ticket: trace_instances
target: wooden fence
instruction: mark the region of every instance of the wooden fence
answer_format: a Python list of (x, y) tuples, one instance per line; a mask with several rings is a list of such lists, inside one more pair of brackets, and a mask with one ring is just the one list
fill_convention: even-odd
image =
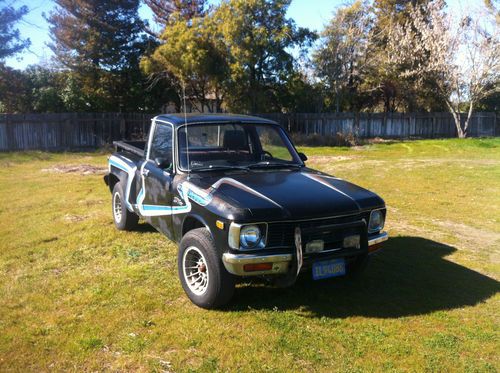
[[(0, 114), (0, 151), (33, 150), (76, 150), (102, 147), (119, 139), (142, 139), (148, 132), (152, 114), (134, 113), (61, 113), (59, 114)], [(275, 120), (290, 131), (306, 134), (334, 135), (338, 133), (350, 133), (363, 138), (377, 137), (386, 138), (441, 138), (456, 137), (456, 129), (451, 115), (447, 113), (388, 114), (344, 113), (284, 114), (261, 114), (260, 116)], [(500, 121), (494, 113), (475, 113), (470, 124), (469, 135), (474, 137), (493, 136), (500, 136)]]
[[(400, 113), (347, 113), (281, 114), (263, 114), (262, 116), (276, 121), (293, 133), (330, 135), (351, 133), (360, 138), (444, 138), (457, 137), (457, 132), (452, 115), (448, 113), (412, 113), (408, 114)], [(473, 112), (467, 136), (478, 137), (500, 136), (500, 122), (495, 113)], [(461, 118), (465, 122), (465, 114)]]

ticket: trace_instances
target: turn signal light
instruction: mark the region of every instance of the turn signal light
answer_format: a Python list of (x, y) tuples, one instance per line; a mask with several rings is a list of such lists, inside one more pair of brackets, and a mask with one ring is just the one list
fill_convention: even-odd
[(245, 264), (243, 268), (245, 272), (265, 271), (272, 270), (273, 264), (271, 263), (256, 263), (252, 264)]

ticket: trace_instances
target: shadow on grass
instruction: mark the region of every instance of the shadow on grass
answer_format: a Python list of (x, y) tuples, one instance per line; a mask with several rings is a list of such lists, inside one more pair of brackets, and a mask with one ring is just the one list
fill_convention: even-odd
[(418, 237), (397, 237), (389, 240), (382, 251), (373, 258), (364, 273), (357, 278), (345, 277), (316, 282), (306, 273), (302, 274), (295, 285), (287, 289), (276, 289), (267, 287), (245, 286), (238, 288), (228, 310), (269, 309), (276, 307), (280, 310), (301, 309), (311, 312), (313, 317), (339, 317), (360, 316), (386, 318), (425, 314), (439, 310), (445, 310), (474, 305), (491, 297), (500, 290), (500, 282), (443, 258), (453, 252), (455, 248), (433, 241)]
[(147, 233), (158, 233), (158, 232), (154, 227), (149, 224), (145, 222), (140, 222), (134, 229), (134, 231), (138, 232)]

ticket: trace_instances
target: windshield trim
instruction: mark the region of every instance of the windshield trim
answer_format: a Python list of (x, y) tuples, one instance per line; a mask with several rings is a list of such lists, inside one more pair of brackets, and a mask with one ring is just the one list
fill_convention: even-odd
[(305, 163), (301, 160), (296, 149), (287, 132), (283, 127), (276, 123), (263, 122), (251, 121), (237, 121), (227, 120), (229, 121), (205, 122), (203, 121), (179, 125), (175, 130), (175, 138), (176, 146), (175, 157), (175, 161), (177, 165), (177, 170), (183, 173), (195, 173), (196, 169), (192, 169), (186, 170), (181, 167), (180, 156), (179, 135), (179, 131), (183, 128), (187, 126), (206, 125), (229, 124), (260, 125), (267, 126), (276, 128), (280, 133), (280, 135), (283, 135), (282, 139), (289, 152), (291, 153), (293, 160), (290, 164), (292, 166), (297, 166), (304, 167)]

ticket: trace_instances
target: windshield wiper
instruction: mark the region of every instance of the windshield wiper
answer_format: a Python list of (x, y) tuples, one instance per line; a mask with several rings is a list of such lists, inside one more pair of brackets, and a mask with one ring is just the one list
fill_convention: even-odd
[(234, 170), (243, 170), (248, 171), (249, 169), (248, 167), (242, 166), (221, 165), (211, 165), (209, 166), (199, 167), (191, 169), (191, 172), (204, 171)]
[(249, 168), (297, 168), (301, 168), (302, 166), (298, 164), (281, 163), (277, 162), (259, 162), (261, 163), (257, 163), (246, 166)]

